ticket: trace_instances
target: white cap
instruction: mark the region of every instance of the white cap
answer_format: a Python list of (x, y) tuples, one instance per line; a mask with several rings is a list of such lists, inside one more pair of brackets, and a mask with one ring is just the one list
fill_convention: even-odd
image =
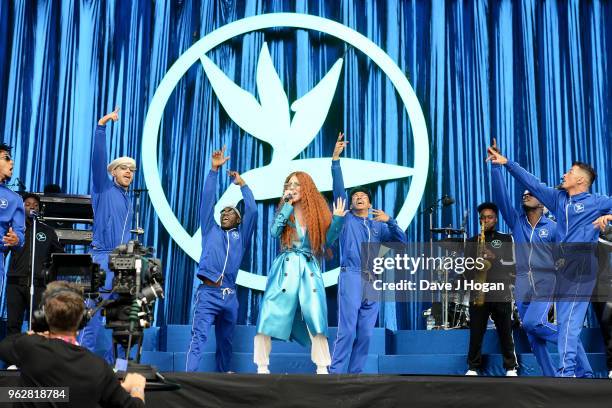
[(130, 167), (134, 170), (136, 169), (136, 161), (132, 158), (127, 156), (123, 156), (116, 159), (109, 163), (107, 167), (107, 170), (109, 174), (115, 169), (119, 166), (124, 165), (126, 165)]

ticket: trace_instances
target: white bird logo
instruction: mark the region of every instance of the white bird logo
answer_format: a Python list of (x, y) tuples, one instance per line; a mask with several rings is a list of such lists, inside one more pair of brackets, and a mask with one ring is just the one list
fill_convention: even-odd
[[(256, 81), (259, 101), (251, 94), (238, 86), (230, 79), (206, 56), (200, 57), (204, 70), (218, 99), (230, 118), (241, 128), (254, 137), (271, 145), (273, 150), (272, 161), (267, 165), (245, 172), (242, 177), (252, 190), (256, 200), (274, 199), (280, 196), (284, 179), (291, 171), (301, 170), (311, 175), (320, 191), (328, 191), (332, 189), (331, 171), (331, 157), (292, 160), (308, 146), (319, 132), (328, 114), (338, 83), (344, 59), (338, 59), (324, 77), (308, 92), (290, 105), (281, 81), (275, 69), (266, 43), (264, 43), (258, 58)], [(346, 187), (412, 176), (412, 168), (361, 160), (343, 158), (342, 164)], [(232, 184), (221, 197), (216, 206), (215, 214), (218, 218), (221, 208), (236, 204), (241, 198), (239, 187)], [(291, 119), (290, 110), (295, 113)]]

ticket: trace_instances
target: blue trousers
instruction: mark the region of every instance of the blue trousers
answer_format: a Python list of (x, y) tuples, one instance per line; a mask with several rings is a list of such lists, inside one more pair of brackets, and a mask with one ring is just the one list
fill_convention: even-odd
[(580, 335), (590, 300), (596, 282), (597, 262), (592, 252), (577, 253), (572, 254), (564, 259), (565, 263), (561, 269), (557, 281), (556, 293), (558, 300), (556, 304), (557, 308), (557, 317), (559, 329), (558, 340), (558, 349), (560, 364), (556, 374), (561, 377), (571, 377), (577, 376), (593, 377), (592, 370), (585, 371), (584, 376), (578, 369), (578, 360), (580, 340)]
[[(104, 324), (104, 320), (102, 316), (102, 310), (99, 310), (90, 320), (83, 330), (80, 331), (78, 338), (79, 344), (84, 347), (93, 352), (95, 352), (98, 335)], [(104, 288), (106, 290), (112, 289), (112, 281), (115, 274), (109, 270), (108, 265), (109, 252), (104, 252), (92, 251), (93, 262), (98, 263), (101, 269), (106, 270), (106, 278)], [(111, 346), (105, 353), (104, 357), (107, 362), (112, 365), (114, 364), (113, 352), (111, 343)], [(91, 308), (95, 307), (95, 302), (90, 299), (86, 299), (86, 307)], [(108, 299), (109, 295), (110, 294), (104, 293), (100, 295), (104, 299)], [(119, 357), (123, 357), (120, 353)]]
[(362, 271), (342, 268), (339, 278), (338, 287), (338, 331), (332, 354), (332, 362), (330, 368), (330, 373), (361, 373), (367, 358), (371, 336), (377, 320), (379, 309), (379, 302), (368, 299), (363, 296), (365, 290), (361, 272)]
[(233, 335), (237, 320), (238, 302), (235, 289), (212, 287), (201, 283), (196, 292), (190, 347), (187, 353), (186, 371), (197, 371), (200, 363), (205, 344), (208, 339), (211, 326), (215, 324), (216, 350), (216, 371), (221, 372), (228, 372), (230, 368)]
[[(558, 344), (558, 326), (548, 322), (548, 314), (555, 296), (556, 274), (552, 272), (534, 272), (531, 278), (526, 274), (517, 274), (515, 289), (516, 302), (521, 324), (527, 335), (533, 353), (545, 376), (557, 376), (557, 369), (553, 363), (547, 348), (547, 342)], [(579, 338), (576, 348), (577, 355), (576, 376), (581, 377), (592, 377), (593, 373), (585, 351)]]

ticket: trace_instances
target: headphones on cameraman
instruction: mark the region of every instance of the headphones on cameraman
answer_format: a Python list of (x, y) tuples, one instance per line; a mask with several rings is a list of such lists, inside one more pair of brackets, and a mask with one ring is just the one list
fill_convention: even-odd
[[(50, 329), (46, 318), (44, 306), (47, 300), (57, 297), (63, 293), (71, 293), (76, 294), (81, 298), (83, 298), (83, 294), (78, 289), (67, 287), (60, 287), (55, 289), (54, 289), (43, 295), (38, 309), (33, 312), (32, 317), (32, 330), (35, 332), (42, 332), (47, 331)], [(77, 330), (82, 330), (88, 323), (91, 317), (87, 308), (84, 308), (83, 315), (77, 328)]]

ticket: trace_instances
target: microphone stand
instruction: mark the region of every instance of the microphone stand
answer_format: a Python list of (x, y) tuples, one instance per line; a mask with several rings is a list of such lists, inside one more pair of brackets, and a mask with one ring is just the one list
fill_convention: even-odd
[(35, 271), (35, 263), (37, 226), (39, 214), (31, 210), (30, 214), (32, 219), (31, 254), (31, 264), (30, 287), (29, 317), (28, 324), (28, 330), (31, 331), (32, 329), (33, 305), (34, 301), (34, 293)]
[(146, 231), (140, 226), (140, 219), (139, 215), (140, 209), (141, 193), (149, 191), (146, 189), (134, 189), (133, 191), (135, 195), (136, 202), (135, 207), (135, 228), (130, 231), (132, 233), (136, 235), (136, 239)]
[[(430, 252), (430, 256), (433, 256), (433, 246), (434, 248), (433, 239), (433, 235), (431, 231), (433, 227), (433, 214), (436, 210), (440, 208), (440, 202), (442, 201), (442, 208), (452, 205), (455, 201), (446, 194), (444, 194), (441, 198), (437, 199), (434, 203), (427, 208), (421, 211), (419, 214), (427, 213), (429, 216), (429, 221), (430, 237), (429, 242)], [(433, 267), (430, 271), (430, 282), (433, 282), (434, 278), (434, 272)], [(432, 306), (434, 302), (434, 293), (432, 290), (431, 297)]]

